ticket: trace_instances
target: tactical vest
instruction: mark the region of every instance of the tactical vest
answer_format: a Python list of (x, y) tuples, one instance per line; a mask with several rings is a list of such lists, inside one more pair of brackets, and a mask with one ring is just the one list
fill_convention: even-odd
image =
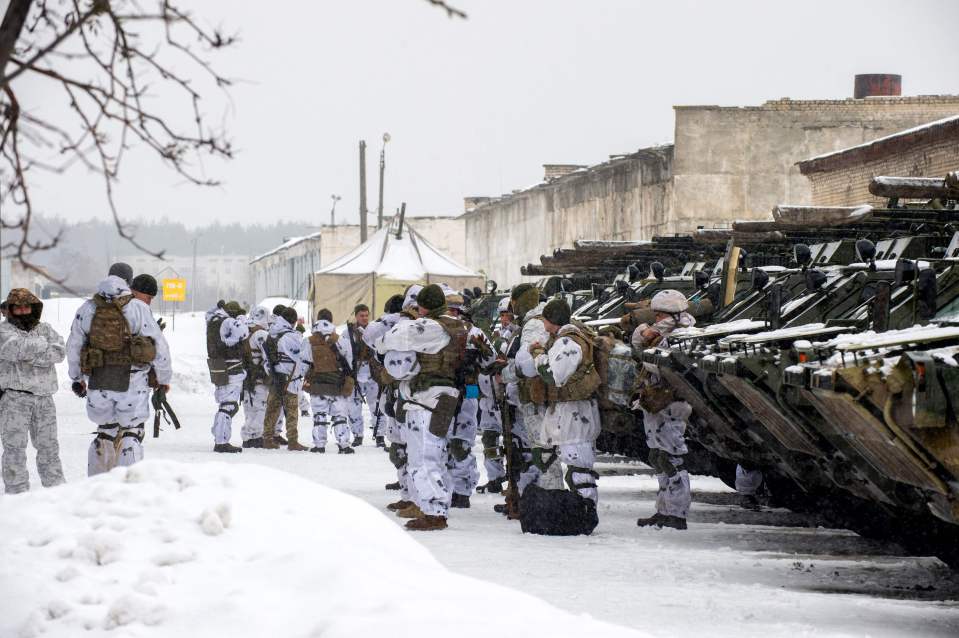
[(362, 334), (357, 326), (353, 324), (348, 324), (347, 328), (352, 336), (352, 347), (354, 358), (354, 368), (357, 369), (363, 364), (371, 361), (373, 357), (373, 353), (367, 344), (363, 341)]
[(220, 337), (220, 330), (224, 317), (214, 316), (207, 325), (207, 344), (208, 358), (213, 360), (234, 361), (238, 361), (242, 359), (243, 355), (242, 347), (239, 343), (233, 346), (227, 346)]
[(547, 388), (547, 397), (549, 403), (587, 400), (592, 399), (600, 385), (601, 379), (595, 366), (593, 357), (594, 347), (591, 339), (576, 329), (562, 330), (555, 336), (551, 338), (547, 348), (551, 348), (558, 338), (565, 337), (575, 342), (581, 348), (582, 358), (575, 372), (570, 376), (562, 387), (550, 384)]
[(261, 326), (253, 324), (250, 328), (249, 336), (241, 342), (243, 361), (249, 383), (256, 383), (265, 382), (268, 376), (262, 365), (262, 355), (258, 352), (254, 353), (251, 343), (252, 338), (255, 333), (265, 329)]
[(95, 308), (86, 342), (81, 351), (81, 371), (90, 377), (90, 389), (125, 391), (129, 386), (130, 365), (148, 365), (155, 359), (156, 349), (152, 339), (132, 334), (123, 309), (133, 299), (132, 294), (109, 300), (98, 294), (92, 298)]
[(308, 376), (306, 389), (311, 395), (334, 396), (351, 396), (355, 385), (353, 379), (342, 367), (342, 359), (335, 348), (340, 336), (334, 332), (329, 335), (313, 334), (309, 338), (313, 362), (312, 368)]
[[(545, 381), (537, 375), (529, 378), (520, 376), (517, 383), (519, 399), (521, 403), (542, 405), (547, 403), (547, 387)], [(522, 327), (513, 338), (519, 340), (522, 338)], [(541, 319), (541, 315), (529, 318)]]
[(467, 323), (462, 320), (452, 317), (443, 315), (432, 319), (438, 323), (450, 337), (449, 343), (445, 347), (435, 354), (417, 353), (417, 357), (420, 367), (420, 371), (411, 383), (413, 392), (419, 392), (434, 386), (456, 387), (458, 377), (464, 365), (469, 328)]

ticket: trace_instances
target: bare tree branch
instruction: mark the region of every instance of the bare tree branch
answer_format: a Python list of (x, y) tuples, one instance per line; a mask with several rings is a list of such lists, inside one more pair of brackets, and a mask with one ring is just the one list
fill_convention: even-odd
[(458, 18), (467, 19), (468, 17), (466, 13), (448, 4), (443, 0), (425, 0), (432, 5), (444, 9), (447, 13), (448, 17), (453, 18)]
[[(172, 0), (155, 0), (152, 9), (145, 11), (137, 0), (11, 0), (0, 26), (0, 203), (3, 207), (0, 222), (6, 240), (0, 247), (0, 254), (18, 259), (22, 267), (65, 286), (65, 279), (59, 279), (31, 261), (29, 255), (56, 247), (62, 235), (58, 232), (52, 238), (36, 239), (32, 223), (35, 206), (29, 185), (30, 170), (61, 172), (78, 162), (101, 176), (106, 200), (118, 234), (139, 250), (162, 259), (163, 250), (151, 251), (136, 241), (133, 226), (123, 223), (114, 192), (125, 151), (134, 143), (153, 151), (167, 167), (194, 185), (218, 185), (197, 168), (204, 154), (229, 160), (234, 152), (224, 133), (208, 125), (202, 108), (204, 92), (197, 80), (225, 90), (233, 81), (217, 72), (205, 55), (235, 44), (237, 38), (201, 26)], [(61, 114), (51, 116), (49, 108), (31, 109), (18, 100), (15, 87), (28, 78), (58, 86), (65, 98)], [(158, 93), (180, 97), (180, 113), (156, 106)]]

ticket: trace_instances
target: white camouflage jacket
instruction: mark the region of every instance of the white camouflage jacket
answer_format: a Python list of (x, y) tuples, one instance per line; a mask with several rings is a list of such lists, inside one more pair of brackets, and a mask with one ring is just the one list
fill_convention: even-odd
[(54, 395), (58, 388), (55, 364), (62, 362), (65, 356), (65, 347), (62, 337), (47, 323), (41, 322), (28, 332), (17, 328), (8, 321), (0, 322), (0, 389), (9, 390), (18, 390), (42, 396)]

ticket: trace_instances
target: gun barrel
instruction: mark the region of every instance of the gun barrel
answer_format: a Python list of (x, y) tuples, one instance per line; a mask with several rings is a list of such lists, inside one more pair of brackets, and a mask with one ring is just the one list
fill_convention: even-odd
[(878, 197), (912, 199), (959, 198), (959, 180), (955, 174), (951, 174), (945, 178), (915, 177), (900, 177), (878, 176), (872, 179), (869, 186), (869, 192)]

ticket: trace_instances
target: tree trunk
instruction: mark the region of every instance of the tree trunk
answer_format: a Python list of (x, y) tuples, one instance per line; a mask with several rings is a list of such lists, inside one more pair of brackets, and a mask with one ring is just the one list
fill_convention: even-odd
[(13, 54), (14, 48), (24, 25), (33, 0), (11, 0), (0, 26), (0, 90), (5, 84), (2, 79), (6, 76), (5, 69), (6, 65)]

